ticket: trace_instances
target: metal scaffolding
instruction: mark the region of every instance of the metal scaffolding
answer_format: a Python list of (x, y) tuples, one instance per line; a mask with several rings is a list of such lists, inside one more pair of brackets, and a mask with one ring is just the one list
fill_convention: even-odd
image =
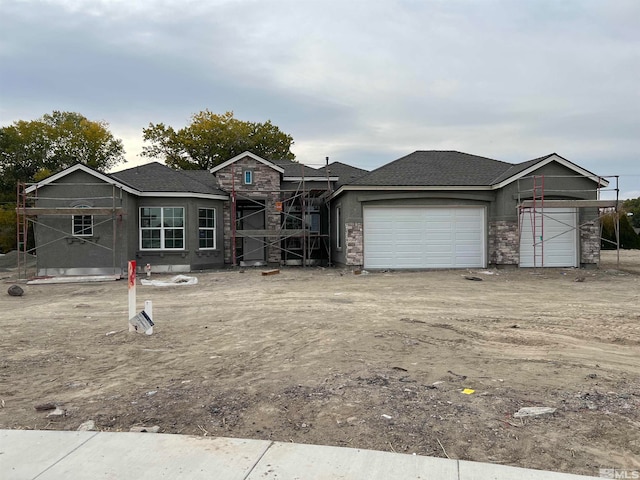
[[(313, 188), (304, 173), (305, 165), (300, 164), (301, 176), (295, 188), (271, 190), (267, 189), (252, 189), (248, 191), (239, 191), (235, 184), (235, 171), (232, 170), (232, 189), (230, 198), (231, 262), (233, 266), (248, 264), (252, 253), (263, 251), (266, 263), (273, 259), (272, 248), (279, 253), (278, 262), (285, 265), (300, 265), (304, 267), (322, 261), (331, 264), (329, 195), (332, 191), (327, 159), (325, 166), (326, 188)], [(260, 217), (265, 228), (244, 228), (245, 223), (249, 223), (256, 215)], [(255, 245), (251, 250), (244, 249), (243, 239), (251, 239)], [(278, 222), (273, 221), (277, 216)]]
[[(544, 267), (544, 246), (549, 241), (574, 230), (579, 230), (584, 227), (595, 222), (599, 222), (600, 242), (606, 242), (616, 244), (618, 267), (619, 265), (620, 235), (619, 188), (619, 176), (603, 177), (597, 177), (597, 198), (581, 200), (575, 199), (549, 199), (548, 196), (563, 197), (594, 191), (573, 189), (563, 190), (553, 189), (545, 199), (545, 178), (548, 180), (566, 178), (584, 178), (580, 176), (534, 175), (518, 179), (517, 187), (518, 209), (518, 222), (519, 242), (522, 242), (522, 234), (525, 220), (529, 222), (532, 234), (533, 267)], [(584, 209), (597, 209), (597, 214), (573, 225), (565, 224), (567, 229), (550, 237), (545, 237), (544, 231), (545, 219), (550, 216), (545, 212), (545, 208), (574, 208), (580, 211)], [(615, 242), (602, 237), (602, 218), (610, 214), (614, 215)], [(615, 179), (615, 186), (607, 190), (615, 192), (615, 199), (602, 200), (603, 185), (610, 183), (608, 178)], [(522, 188), (521, 182), (527, 182), (532, 188)]]
[[(92, 229), (108, 223), (112, 223), (112, 246), (101, 245), (91, 238), (83, 237), (77, 237), (78, 241), (112, 252), (112, 267), (114, 274), (118, 270), (116, 254), (117, 248), (118, 220), (125, 212), (121, 206), (122, 202), (122, 189), (112, 185), (112, 195), (99, 197), (83, 197), (82, 200), (92, 203), (96, 201), (110, 201), (112, 206), (93, 207), (87, 206), (65, 207), (61, 206), (41, 207), (36, 206), (38, 202), (49, 201), (53, 203), (60, 202), (77, 201), (76, 197), (71, 198), (61, 197), (43, 197), (38, 195), (38, 184), (27, 184), (20, 181), (17, 185), (17, 204), (16, 211), (17, 233), (17, 263), (18, 277), (25, 280), (29, 278), (28, 259), (30, 255), (35, 253), (36, 259), (34, 276), (38, 275), (37, 249), (42, 249), (63, 241), (68, 241), (76, 239), (70, 232), (59, 229), (40, 221), (39, 216), (80, 216), (105, 217), (96, 222), (92, 221)], [(35, 226), (57, 233), (58, 236), (49, 241), (30, 248), (29, 230), (33, 230), (35, 239)], [(49, 187), (69, 187), (69, 184), (51, 182), (45, 186)], [(83, 183), (78, 185), (91, 187), (104, 186), (104, 183)], [(35, 185), (32, 191), (28, 192), (30, 185)]]

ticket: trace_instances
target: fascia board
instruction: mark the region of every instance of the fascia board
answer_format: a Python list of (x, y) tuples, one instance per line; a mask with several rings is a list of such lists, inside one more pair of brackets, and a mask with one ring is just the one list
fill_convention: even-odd
[(220, 200), (227, 201), (230, 197), (227, 195), (211, 194), (188, 192), (138, 192), (134, 193), (139, 197), (146, 197), (169, 198), (198, 198), (205, 199)]
[(88, 167), (82, 164), (77, 164), (53, 175), (28, 187), (25, 191), (26, 193), (30, 193), (46, 185), (51, 184), (64, 177), (79, 170), (89, 174), (104, 182), (115, 186), (125, 191), (134, 195), (140, 194), (138, 191), (130, 187)]
[(338, 181), (340, 177), (283, 177), (283, 181), (322, 181), (326, 182), (327, 180), (332, 181)]
[(271, 162), (256, 155), (250, 152), (246, 151), (216, 166), (209, 170), (212, 174), (242, 159), (242, 158), (249, 157), (263, 164), (272, 168), (282, 174), (284, 173), (284, 169), (276, 165)]
[(372, 191), (488, 191), (493, 190), (491, 186), (484, 185), (482, 186), (385, 186), (343, 185), (336, 190), (330, 197), (332, 199), (339, 195), (345, 191), (363, 191), (367, 190)]
[(519, 179), (527, 176), (536, 170), (554, 161), (599, 184), (605, 187), (609, 185), (609, 181), (590, 172), (572, 163), (556, 154), (552, 154), (552, 155), (509, 178), (499, 183), (492, 186), (492, 189), (499, 189)]

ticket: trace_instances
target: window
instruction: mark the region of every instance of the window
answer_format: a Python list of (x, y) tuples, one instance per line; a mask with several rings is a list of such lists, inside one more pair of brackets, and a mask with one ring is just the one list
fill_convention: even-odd
[(338, 249), (342, 249), (342, 228), (341, 221), (342, 223), (341, 214), (341, 208), (339, 205), (336, 209), (336, 248)]
[(216, 227), (215, 229), (216, 221), (215, 216), (216, 210), (213, 208), (199, 208), (198, 213), (199, 231), (198, 229), (199, 243), (199, 249), (216, 249)]
[(178, 249), (184, 249), (184, 208), (180, 207), (142, 207), (140, 210), (140, 241), (141, 249), (161, 249), (165, 250)]
[[(93, 236), (93, 215), (72, 215), (72, 231), (74, 236)], [(86, 207), (79, 207), (82, 208), (88, 208)]]
[(245, 170), (243, 173), (243, 184), (248, 185), (254, 184), (253, 183), (253, 172), (250, 170)]

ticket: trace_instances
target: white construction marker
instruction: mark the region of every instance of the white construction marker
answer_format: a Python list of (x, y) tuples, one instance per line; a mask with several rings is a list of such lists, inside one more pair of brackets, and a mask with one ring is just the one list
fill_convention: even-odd
[(128, 318), (129, 332), (136, 332), (135, 326), (130, 323), (129, 320), (136, 316), (136, 261), (128, 261)]
[(144, 307), (144, 311), (147, 315), (151, 321), (151, 326), (145, 332), (146, 335), (152, 335), (153, 333), (153, 312), (152, 301), (150, 300), (146, 300), (145, 303)]

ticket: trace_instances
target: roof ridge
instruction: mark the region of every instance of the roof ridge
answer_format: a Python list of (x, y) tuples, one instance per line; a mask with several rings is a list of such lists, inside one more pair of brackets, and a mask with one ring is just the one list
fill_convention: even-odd
[(527, 168), (532, 165), (534, 165), (539, 162), (545, 160), (556, 153), (552, 153), (547, 155), (529, 160), (528, 160), (514, 164), (510, 164), (510, 168), (506, 170), (492, 180), (493, 184), (498, 183), (499, 180), (503, 181), (511, 176), (507, 173), (513, 169), (519, 169), (514, 172), (514, 174)]

